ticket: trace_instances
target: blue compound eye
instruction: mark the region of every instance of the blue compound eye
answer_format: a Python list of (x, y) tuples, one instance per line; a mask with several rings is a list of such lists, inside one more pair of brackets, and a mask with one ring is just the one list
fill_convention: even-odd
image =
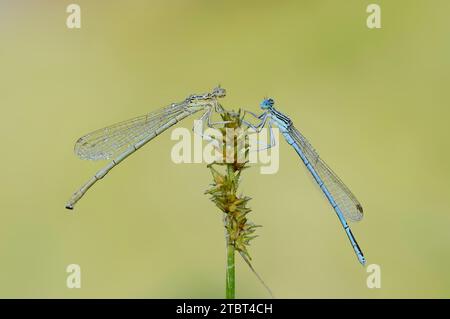
[(271, 98), (267, 98), (269, 99), (264, 99), (261, 103), (260, 105), (262, 109), (267, 109), (273, 106), (274, 104), (274, 100)]
[(264, 99), (261, 103), (261, 105), (260, 103), (262, 109), (267, 109), (271, 107), (275, 104), (275, 101), (274, 100), (269, 98), (270, 99)]

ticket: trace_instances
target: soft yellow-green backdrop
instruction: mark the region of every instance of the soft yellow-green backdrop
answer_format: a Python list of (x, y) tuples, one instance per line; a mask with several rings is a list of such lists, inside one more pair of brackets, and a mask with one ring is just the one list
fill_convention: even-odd
[[(225, 251), (221, 215), (203, 193), (212, 179), (204, 164), (175, 165), (170, 159), (171, 141), (168, 132), (157, 138), (96, 185), (71, 213), (63, 208), (71, 193), (105, 163), (81, 161), (72, 153), (75, 139), (92, 130), (180, 101), (190, 93), (208, 91), (220, 82), (229, 92), (223, 103), (228, 108), (246, 107), (256, 112), (262, 96), (274, 96), (280, 109), (286, 112), (362, 202), (366, 213), (364, 220), (351, 226), (369, 262), (381, 265), (382, 289), (367, 289), (367, 271), (359, 265), (335, 215), (294, 152), (282, 143), (280, 171), (274, 175), (261, 175), (256, 167), (245, 172), (241, 190), (252, 197), (252, 221), (264, 225), (251, 248), (255, 266), (278, 297), (297, 298), (324, 297), (361, 298), (450, 297), (449, 85), (450, 81), (449, 0), (377, 1), (382, 7), (382, 30), (369, 30), (366, 26), (366, 7), (371, 1), (354, 0), (330, 1), (76, 1), (81, 6), (82, 26), (78, 31), (66, 28), (66, 7), (71, 1), (1, 1), (0, 5), (0, 85), (1, 131), (0, 226), (0, 297), (57, 297), (218, 298), (224, 296)], [(269, 297), (243, 262), (237, 261), (237, 297)], [(66, 289), (66, 265), (78, 263), (82, 270), (82, 289)], [(187, 119), (180, 126), (191, 127), (192, 119)]]

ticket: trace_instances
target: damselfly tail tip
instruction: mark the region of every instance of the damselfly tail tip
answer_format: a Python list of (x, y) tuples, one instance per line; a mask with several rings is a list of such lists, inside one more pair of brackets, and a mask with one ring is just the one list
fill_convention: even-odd
[(73, 210), (74, 206), (73, 208), (73, 205), (69, 204), (66, 204), (65, 208), (71, 210)]
[(365, 266), (366, 262), (366, 260), (364, 256), (360, 255), (358, 255), (358, 258), (360, 262), (362, 265), (363, 266)]

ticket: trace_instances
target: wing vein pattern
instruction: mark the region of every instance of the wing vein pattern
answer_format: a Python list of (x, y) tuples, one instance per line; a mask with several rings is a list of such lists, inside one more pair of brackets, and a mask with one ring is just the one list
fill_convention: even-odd
[(184, 103), (174, 104), (150, 113), (108, 126), (104, 128), (96, 130), (78, 139), (74, 149), (76, 155), (82, 159), (93, 160), (104, 160), (112, 158), (116, 154), (130, 146), (140, 141), (182, 113), (186, 109)]
[(321, 179), (346, 218), (352, 221), (360, 221), (363, 217), (363, 209), (360, 203), (344, 183), (320, 157), (316, 151), (309, 142), (295, 127), (291, 126), (288, 130), (289, 134), (299, 146)]

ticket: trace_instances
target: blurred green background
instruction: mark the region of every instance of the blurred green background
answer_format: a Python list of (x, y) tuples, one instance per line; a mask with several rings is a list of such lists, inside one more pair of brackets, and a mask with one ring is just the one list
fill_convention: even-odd
[[(212, 179), (204, 164), (174, 164), (170, 159), (171, 142), (168, 132), (157, 138), (98, 183), (71, 213), (63, 208), (71, 194), (106, 163), (81, 161), (72, 153), (75, 140), (88, 132), (184, 99), (188, 94), (208, 91), (219, 83), (229, 91), (223, 105), (229, 108), (245, 107), (256, 112), (262, 96), (274, 96), (280, 109), (289, 114), (331, 167), (338, 173), (361, 201), (366, 213), (364, 220), (351, 227), (370, 264), (380, 264), (382, 273), (382, 289), (367, 289), (367, 272), (357, 261), (337, 218), (293, 151), (282, 143), (280, 171), (274, 175), (261, 175), (256, 167), (245, 172), (241, 190), (252, 198), (252, 221), (264, 225), (251, 248), (255, 266), (278, 298), (367, 298), (450, 297), (449, 103), (450, 5), (449, 1), (375, 1), (382, 7), (382, 30), (369, 30), (366, 26), (366, 6), (373, 1), (352, 0), (340, 1), (81, 1), (82, 29), (67, 29), (66, 24), (68, 1), (1, 1), (0, 6), (0, 96), (2, 145), (0, 191), (0, 297), (54, 297), (219, 298), (224, 296), (225, 251), (221, 215), (203, 193)], [(267, 293), (240, 259), (237, 265), (237, 297), (268, 297)], [(66, 266), (72, 263), (82, 266), (82, 289), (66, 289)], [(191, 128), (192, 118), (179, 125)]]

